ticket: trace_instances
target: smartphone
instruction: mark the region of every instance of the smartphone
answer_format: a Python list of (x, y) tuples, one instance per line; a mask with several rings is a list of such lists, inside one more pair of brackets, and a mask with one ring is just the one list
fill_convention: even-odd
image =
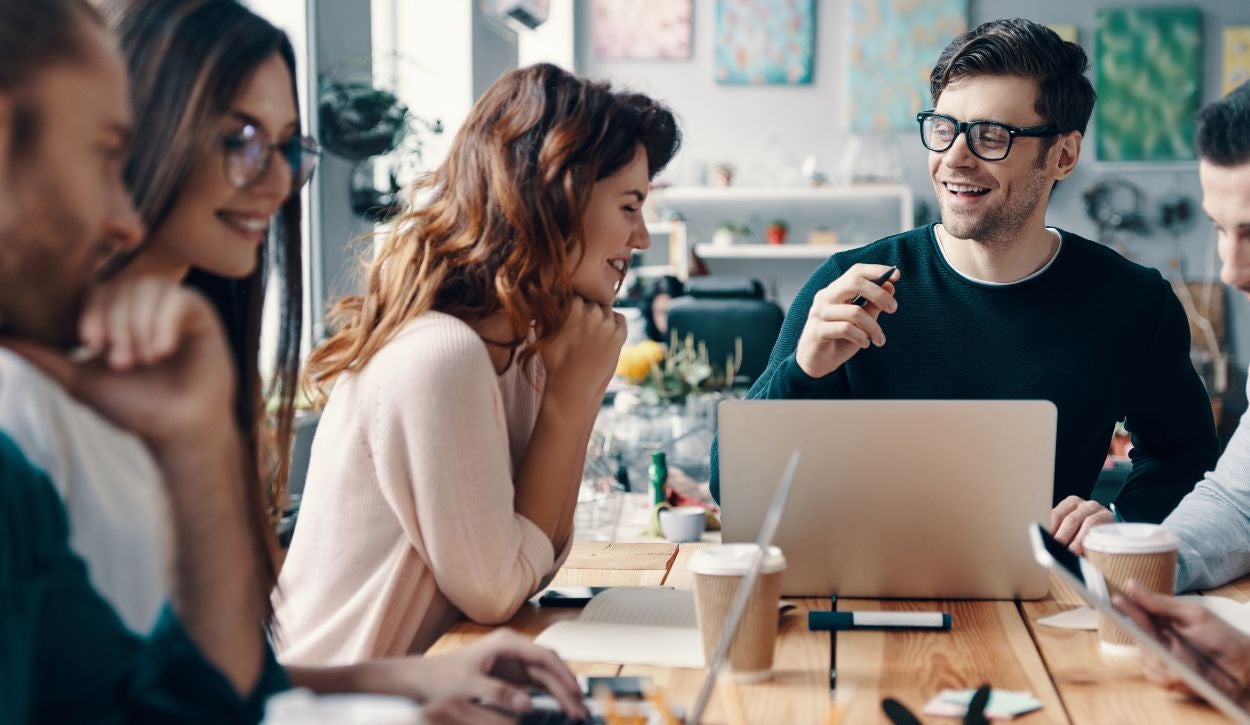
[(583, 694), (589, 697), (594, 697), (605, 689), (615, 700), (643, 700), (646, 692), (650, 687), (651, 681), (650, 677), (627, 676), (589, 676), (578, 678), (583, 690)]
[(596, 595), (611, 587), (586, 587), (573, 586), (569, 587), (551, 587), (543, 591), (537, 600), (540, 606), (561, 607), (583, 607)]
[(1158, 656), (1197, 693), (1238, 723), (1250, 725), (1250, 715), (1234, 697), (1244, 696), (1250, 683), (1241, 682), (1177, 631), (1160, 623), (1166, 637), (1184, 649), (1192, 664), (1173, 654), (1169, 646), (1141, 627), (1125, 613), (1112, 604), (1111, 596), (1122, 593), (1102, 576), (1100, 571), (1088, 560), (1075, 554), (1039, 524), (1030, 524), (1029, 534), (1036, 560), (1059, 576), (1088, 604), (1128, 632), (1140, 646)]

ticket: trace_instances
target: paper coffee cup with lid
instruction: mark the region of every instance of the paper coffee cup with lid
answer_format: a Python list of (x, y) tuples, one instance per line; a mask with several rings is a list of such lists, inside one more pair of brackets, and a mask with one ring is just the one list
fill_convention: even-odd
[[(1086, 558), (1115, 589), (1123, 590), (1128, 580), (1132, 579), (1153, 592), (1170, 595), (1174, 593), (1175, 586), (1179, 541), (1173, 532), (1159, 524), (1137, 523), (1118, 523), (1096, 526), (1089, 531), (1083, 543)], [(1131, 635), (1099, 614), (1099, 626), (1100, 650), (1105, 654), (1116, 656), (1134, 656), (1139, 653)]]
[[(729, 672), (740, 682), (758, 682), (767, 680), (771, 675), (779, 621), (779, 602), (782, 576), (786, 568), (786, 559), (778, 547), (770, 547), (728, 652), (727, 663)], [(721, 637), (739, 584), (749, 572), (759, 555), (759, 547), (754, 544), (739, 543), (714, 546), (698, 550), (691, 558), (688, 568), (694, 577), (696, 611), (706, 663), (710, 666)]]

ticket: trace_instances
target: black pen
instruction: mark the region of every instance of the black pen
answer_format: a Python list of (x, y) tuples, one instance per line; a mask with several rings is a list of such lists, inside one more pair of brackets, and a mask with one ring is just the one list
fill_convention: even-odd
[[(892, 277), (894, 273), (898, 270), (897, 266), (893, 266), (888, 270), (872, 282), (878, 286), (881, 286)], [(859, 294), (849, 303), (856, 306), (863, 307), (868, 303), (868, 299)]]

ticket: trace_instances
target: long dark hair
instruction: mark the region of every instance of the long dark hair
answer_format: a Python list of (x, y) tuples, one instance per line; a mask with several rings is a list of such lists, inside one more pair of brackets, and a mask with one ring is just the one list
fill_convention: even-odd
[[(234, 0), (102, 0), (101, 10), (118, 35), (127, 64), (134, 98), (136, 142), (124, 172), (146, 228), (156, 230), (169, 215), (193, 170), (215, 143), (217, 124), (250, 76), (266, 60), (277, 53), (290, 69), (293, 98), (297, 98), (294, 52), (287, 35)], [(272, 514), (284, 506), (302, 319), (301, 206), (299, 194), (292, 194), (280, 210), (268, 244), (260, 248), (255, 271), (243, 279), (229, 279), (194, 268), (184, 283), (208, 296), (223, 320), (231, 345), (240, 388), (234, 411), (249, 448), (256, 473), (266, 480), (252, 485), (257, 528), (266, 531), (266, 541), (272, 552)], [(280, 321), (274, 374), (268, 390), (264, 390), (258, 365), (261, 315), (268, 279), (276, 269), (279, 282)], [(277, 401), (271, 425), (266, 426), (265, 400)], [(274, 434), (272, 445), (261, 445), (261, 433), (270, 426)], [(272, 558), (267, 556), (269, 584), (276, 579)]]
[(317, 398), (340, 373), (361, 368), (404, 324), (425, 311), (438, 310), (471, 322), (504, 310), (511, 324), (512, 339), (500, 341), (515, 353), (532, 331), (535, 341), (522, 349), (516, 361), (524, 369), (565, 323), (572, 297), (570, 263), (583, 252), (581, 223), (594, 183), (629, 165), (642, 145), (652, 178), (673, 158), (681, 139), (674, 116), (665, 106), (644, 95), (614, 91), (608, 84), (587, 81), (547, 63), (508, 72), (490, 87), (470, 112), (443, 164), (410, 192), (431, 191), (429, 202), (409, 207), (393, 221), (385, 244), (366, 270), (367, 292), (340, 300), (332, 315), (339, 329), (308, 357), (305, 382)]

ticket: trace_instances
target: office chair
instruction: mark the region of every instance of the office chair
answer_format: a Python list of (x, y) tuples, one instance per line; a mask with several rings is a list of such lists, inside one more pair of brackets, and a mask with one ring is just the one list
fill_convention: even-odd
[(726, 358), (734, 354), (736, 337), (742, 339), (743, 358), (739, 374), (754, 380), (764, 371), (784, 319), (784, 313), (778, 305), (765, 299), (763, 285), (755, 279), (722, 276), (692, 277), (686, 284), (686, 295), (672, 299), (668, 314), (669, 329), (681, 339), (690, 334), (707, 345), (709, 358), (716, 365), (723, 366)]

